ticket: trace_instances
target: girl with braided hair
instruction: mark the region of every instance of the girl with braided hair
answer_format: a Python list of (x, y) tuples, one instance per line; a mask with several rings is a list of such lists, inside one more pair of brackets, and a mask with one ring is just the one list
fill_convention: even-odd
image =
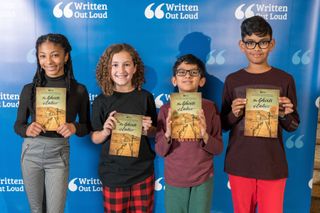
[[(21, 164), (23, 179), (30, 207), (32, 213), (63, 213), (64, 211), (68, 183), (69, 169), (69, 139), (71, 135), (83, 136), (89, 133), (91, 129), (90, 121), (89, 102), (89, 98), (87, 90), (85, 86), (77, 82), (74, 77), (71, 56), (72, 49), (68, 40), (64, 35), (58, 34), (47, 34), (39, 37), (36, 42), (37, 69), (33, 79), (33, 82), (24, 86), (21, 93), (17, 117), (14, 127), (16, 133), (25, 139), (22, 146)], [(66, 122), (59, 125), (56, 131), (46, 131), (44, 126), (35, 121), (36, 107), (36, 87), (45, 87), (66, 88)]]

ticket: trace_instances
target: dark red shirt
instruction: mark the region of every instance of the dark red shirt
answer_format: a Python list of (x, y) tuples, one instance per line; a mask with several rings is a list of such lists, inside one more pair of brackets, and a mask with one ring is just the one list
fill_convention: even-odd
[[(261, 179), (278, 179), (288, 177), (288, 167), (283, 142), (282, 133), (283, 129), (290, 132), (296, 130), (299, 124), (299, 116), (296, 109), (297, 103), (295, 84), (294, 80), (291, 75), (279, 69), (274, 68), (261, 74), (253, 74), (248, 72), (243, 69), (229, 75), (225, 81), (223, 94), (221, 114), (222, 128), (227, 131), (230, 130), (229, 139), (225, 160), (225, 171), (230, 174), (245, 177)], [(246, 94), (246, 87), (255, 88), (259, 88), (280, 89), (280, 97), (288, 97), (294, 105), (294, 112), (285, 116), (284, 118), (279, 118), (278, 129), (278, 138), (273, 138), (251, 137), (244, 136), (244, 115), (237, 118), (232, 112), (231, 107), (232, 101), (237, 98), (245, 98)]]
[(223, 146), (221, 132), (220, 116), (216, 106), (213, 102), (202, 98), (202, 107), (206, 118), (207, 130), (209, 137), (207, 144), (202, 141), (204, 140), (196, 141), (179, 142), (175, 140), (171, 140), (168, 142), (164, 135), (166, 131), (166, 120), (170, 104), (163, 105), (159, 110), (156, 139), (156, 144), (155, 148), (157, 153), (164, 158), (165, 178), (165, 182), (170, 185), (177, 187), (190, 187), (199, 185), (206, 181), (209, 178), (213, 176), (213, 156), (222, 152)]

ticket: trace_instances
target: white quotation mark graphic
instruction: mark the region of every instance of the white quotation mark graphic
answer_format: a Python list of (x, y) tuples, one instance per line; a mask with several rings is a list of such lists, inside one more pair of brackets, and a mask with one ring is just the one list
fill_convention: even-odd
[(53, 11), (53, 15), (58, 18), (60, 18), (64, 15), (67, 18), (71, 18), (73, 16), (73, 12), (70, 8), (70, 6), (74, 3), (72, 2), (68, 3), (64, 8), (63, 10), (59, 7), (64, 3), (62, 2), (58, 3), (54, 8)]
[(287, 148), (291, 149), (292, 148), (295, 146), (298, 149), (302, 148), (304, 145), (304, 141), (303, 143), (302, 139), (304, 136), (305, 135), (301, 135), (294, 140), (295, 135), (290, 136), (287, 140), (286, 143)]
[(316, 107), (319, 109), (320, 107), (320, 97), (318, 97), (315, 102)]
[(148, 5), (146, 8), (144, 13), (146, 18), (151, 19), (155, 16), (158, 19), (162, 19), (164, 16), (164, 11), (162, 9), (162, 5), (163, 7), (164, 3), (161, 4), (157, 7), (156, 8), (154, 12), (151, 8), (152, 8), (152, 6), (156, 3), (151, 3), (153, 4)]
[(155, 182), (155, 191), (161, 191), (162, 189), (165, 190), (165, 186), (160, 183), (160, 181), (164, 178), (162, 177), (160, 178), (158, 178)]
[(76, 191), (78, 187), (75, 183), (75, 181), (78, 179), (76, 178), (73, 179), (69, 182), (68, 187), (70, 191), (75, 192)]
[(161, 101), (161, 97), (165, 94), (161, 94), (155, 98), (156, 109), (157, 108), (159, 108), (164, 104), (162, 100)]
[(35, 63), (36, 61), (36, 54), (35, 56), (36, 52), (35, 48), (33, 48), (29, 51), (28, 52), (26, 58), (27, 62), (31, 64)]
[(215, 58), (213, 55), (213, 54), (215, 51), (216, 50), (212, 50), (212, 52), (211, 50), (207, 57), (207, 64), (210, 65), (214, 64), (215, 63), (219, 65), (221, 65), (225, 63), (225, 58), (223, 56), (223, 52), (224, 54), (225, 50), (220, 51), (216, 56)]
[(240, 19), (247, 18), (254, 16), (254, 11), (253, 13), (252, 9), (255, 5), (256, 4), (251, 4), (245, 11), (244, 13), (242, 9), (245, 5), (246, 4), (243, 4), (239, 6), (236, 10), (234, 14), (236, 18), (240, 20)]
[(231, 189), (230, 180), (229, 182), (228, 180), (227, 185), (227, 187), (230, 191)]
[(313, 185), (313, 178), (311, 179), (310, 180), (308, 183), (309, 188), (312, 189)]
[(310, 63), (311, 59), (310, 61), (310, 56), (308, 55), (312, 52), (310, 50), (306, 51), (301, 57), (299, 56), (302, 50), (299, 50), (295, 52), (292, 58), (292, 63), (295, 65), (297, 65), (301, 63), (305, 65)]

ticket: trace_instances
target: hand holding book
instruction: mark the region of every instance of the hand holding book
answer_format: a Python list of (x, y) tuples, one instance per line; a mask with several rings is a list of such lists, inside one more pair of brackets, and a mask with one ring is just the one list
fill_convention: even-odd
[(286, 97), (279, 97), (279, 115), (280, 117), (284, 117), (284, 116), (293, 112), (294, 111), (293, 109), (293, 105), (290, 99)]
[(234, 117), (239, 117), (244, 114), (243, 113), (246, 103), (246, 99), (244, 98), (236, 98), (238, 99), (234, 99), (231, 106), (233, 114), (236, 116)]
[(32, 122), (27, 128), (26, 133), (27, 136), (30, 137), (34, 137), (38, 136), (41, 132), (45, 132), (45, 130), (42, 125), (36, 122)]

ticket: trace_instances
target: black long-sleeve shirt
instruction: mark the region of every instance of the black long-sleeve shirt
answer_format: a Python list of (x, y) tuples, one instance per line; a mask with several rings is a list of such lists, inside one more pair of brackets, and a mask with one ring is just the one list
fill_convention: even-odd
[[(83, 136), (89, 133), (91, 129), (90, 118), (90, 113), (89, 108), (90, 106), (88, 93), (86, 88), (84, 85), (80, 84), (74, 80), (71, 80), (70, 85), (70, 91), (67, 92), (66, 117), (66, 122), (75, 124), (76, 130), (76, 136)], [(31, 100), (32, 90), (32, 83), (31, 83), (24, 86), (20, 95), (19, 105), (18, 109), (16, 123), (15, 121), (14, 128), (16, 133), (23, 137), (27, 137), (26, 132), (27, 128), (35, 119), (35, 111), (32, 106)], [(65, 88), (66, 84), (65, 77), (63, 76), (56, 78), (50, 78), (46, 76), (46, 81), (45, 87), (58, 87)], [(52, 131), (48, 131), (45, 133), (41, 132), (40, 136), (51, 137), (63, 137), (56, 132)]]
[[(260, 74), (253, 74), (248, 72), (243, 69), (231, 74), (226, 78), (223, 95), (221, 115), (222, 127), (225, 130), (230, 130), (229, 137), (229, 141), (226, 154), (225, 163), (225, 171), (230, 174), (234, 175), (260, 179), (275, 179), (286, 178), (288, 175), (288, 167), (283, 143), (282, 132), (283, 129), (290, 132), (296, 130), (300, 122), (298, 113), (296, 108), (297, 104), (296, 92), (294, 80), (291, 75), (279, 69), (273, 68), (270, 70)], [(244, 136), (244, 116), (235, 117), (231, 110), (232, 101), (237, 98), (245, 98), (246, 94), (246, 88), (280, 89), (280, 97), (288, 97), (292, 102), (294, 111), (283, 118), (279, 118), (278, 129), (278, 138), (273, 138), (251, 137)]]

